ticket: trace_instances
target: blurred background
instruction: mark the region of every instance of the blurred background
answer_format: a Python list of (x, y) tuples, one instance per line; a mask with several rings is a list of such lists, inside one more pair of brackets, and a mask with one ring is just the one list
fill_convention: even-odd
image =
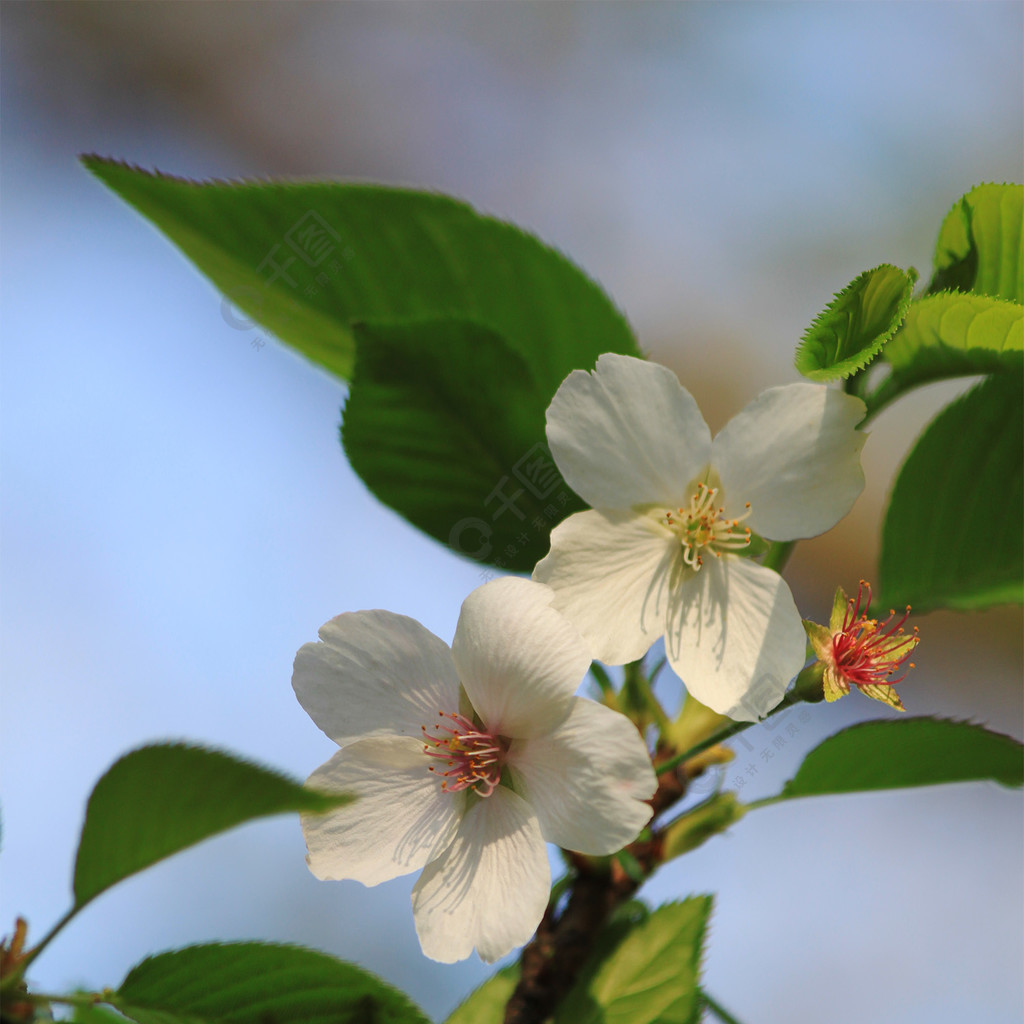
[[(92, 151), (192, 177), (309, 176), (369, 180), (443, 190), (532, 230), (579, 261), (621, 304), (650, 355), (676, 369), (716, 429), (764, 387), (793, 380), (792, 349), (810, 319), (857, 273), (886, 260), (928, 274), (939, 222), (955, 199), (979, 181), (1022, 180), (1024, 7), (1017, 3), (6, 3), (2, 14), (2, 365), (0, 632), (3, 662), (0, 932), (24, 914), (37, 940), (70, 904), (70, 870), (85, 803), (94, 781), (120, 754), (147, 741), (181, 737), (227, 748), (304, 778), (335, 749), (300, 710), (289, 685), (293, 653), (337, 612), (378, 606), (411, 615), (450, 641), (462, 598), (480, 582), (479, 568), (450, 554), (377, 504), (349, 469), (335, 437), (345, 388), (253, 328), (223, 318), (219, 296), (154, 230), (76, 165), (76, 154)], [(650, 900), (718, 892), (706, 966), (707, 989), (746, 1022), (1019, 1022), (1022, 1015), (1022, 816), (1019, 796), (987, 784), (801, 802), (760, 811), (648, 883)], [(39, 990), (114, 985), (148, 952), (221, 937), (301, 942), (357, 962), (399, 984), (438, 1019), (490, 973), (478, 960), (441, 967), (421, 957), (409, 907), (410, 877), (370, 892), (355, 883), (319, 883), (307, 872), (298, 821), (286, 817), (244, 827), (157, 866), (99, 898), (54, 943), (30, 972)], [(1020, 610), (922, 617), (916, 670), (900, 689), (908, 710), (970, 719), (1022, 735)], [(804, 615), (825, 621), (834, 587), (875, 573), (879, 515), (894, 472), (915, 435), (965, 381), (922, 389), (876, 421), (864, 455), (869, 487), (850, 516), (826, 537), (801, 544), (787, 572)], [(734, 743), (750, 796), (776, 792), (808, 749), (846, 723), (888, 713), (857, 695), (776, 729), (758, 725)]]

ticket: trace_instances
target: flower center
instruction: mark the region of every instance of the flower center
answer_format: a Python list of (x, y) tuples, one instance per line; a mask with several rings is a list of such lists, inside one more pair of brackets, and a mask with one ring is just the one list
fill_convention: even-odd
[(489, 797), (498, 786), (507, 746), (499, 737), (482, 730), (463, 715), (438, 711), (440, 721), (435, 724), (432, 732), (422, 725), (425, 743), (424, 752), (444, 763), (430, 766), (427, 770), (442, 776), (442, 790), (452, 793), (472, 788), (482, 797)]
[(660, 520), (665, 525), (678, 537), (683, 550), (684, 562), (696, 572), (703, 564), (702, 552), (706, 549), (717, 557), (721, 557), (722, 552), (747, 547), (751, 540), (751, 529), (738, 525), (750, 515), (750, 503), (746, 503), (743, 515), (730, 519), (723, 518), (724, 507), (715, 507), (715, 499), (721, 489), (701, 482), (692, 497), (689, 506), (665, 512)]
[[(906, 662), (919, 640), (916, 626), (912, 634), (906, 634), (902, 627), (910, 613), (910, 605), (901, 618), (894, 622), (895, 612), (891, 610), (889, 617), (880, 623), (861, 612), (863, 590), (867, 589), (867, 600), (863, 602), (865, 607), (870, 604), (870, 586), (861, 581), (856, 599), (849, 598), (841, 630), (833, 635), (833, 656), (836, 669), (848, 682), (858, 686), (883, 685), (894, 685), (905, 678), (906, 673), (896, 679), (892, 677)], [(908, 669), (915, 667), (912, 662), (907, 665)]]

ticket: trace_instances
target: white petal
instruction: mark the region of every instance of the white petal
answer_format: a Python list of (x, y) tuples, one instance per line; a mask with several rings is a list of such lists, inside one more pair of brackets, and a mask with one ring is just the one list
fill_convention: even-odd
[(654, 796), (657, 781), (647, 749), (635, 725), (625, 716), (593, 701), (576, 698), (568, 719), (548, 736), (513, 742), (508, 759), (517, 788), (536, 813), (545, 839), (566, 849), (594, 856), (612, 854), (633, 840), (651, 817), (651, 808), (645, 801)]
[(834, 526), (848, 512), (865, 485), (859, 456), (867, 435), (854, 429), (865, 413), (864, 403), (858, 398), (827, 387), (808, 383), (768, 389), (724, 427), (713, 441), (711, 460), (722, 481), (727, 518), (742, 514), (744, 502), (751, 502), (751, 514), (745, 523), (764, 537), (782, 541), (815, 536)]
[(599, 358), (593, 372), (573, 371), (562, 383), (547, 410), (547, 435), (553, 458), (570, 487), (594, 508), (621, 509), (644, 503), (665, 503), (674, 508), (684, 502), (686, 485), (708, 464), (711, 435), (694, 399), (668, 368), (645, 360), (606, 353)]
[(292, 682), (299, 702), (316, 724), (339, 745), (374, 735), (420, 735), (422, 726), (436, 721), (438, 711), (458, 711), (458, 679), (448, 646), (415, 620), (386, 611), (364, 611), (339, 615), (319, 629), (320, 642), (303, 645), (295, 659)]
[(551, 534), (551, 552), (535, 566), (534, 577), (555, 590), (554, 607), (563, 613), (583, 635), (593, 657), (610, 664), (623, 664), (641, 657), (664, 632), (667, 613), (666, 584), (674, 562), (681, 558), (681, 548), (671, 533), (648, 517), (630, 512), (591, 510), (568, 517)]
[(549, 895), (550, 873), (545, 846), (537, 819), (524, 800), (507, 788), (499, 787), (491, 797), (474, 802), (464, 817), (456, 838), (443, 856), (428, 864), (413, 890), (413, 911), (417, 931), (424, 954), (439, 962), (451, 963), (468, 957), (475, 946), (482, 960), (491, 963), (529, 940), (543, 916)]
[(727, 555), (721, 559), (705, 559), (704, 568), (689, 577), (673, 593), (666, 649), (670, 663), (693, 697), (716, 712), (741, 721), (755, 721), (778, 704), (793, 677), (802, 669), (805, 659), (805, 633), (789, 588), (778, 574), (744, 558)]
[(578, 631), (559, 613), (552, 608), (553, 591), (537, 582), (514, 577), (505, 577), (486, 584), (472, 592), (463, 604), (453, 643), (452, 653), (462, 684), (473, 706), (490, 732), (511, 737), (536, 735), (549, 731), (568, 714), (570, 702), (590, 664), (590, 655)]
[(301, 819), (308, 851), (307, 861), (313, 874), (324, 880), (354, 879), (370, 886), (419, 869), (442, 852), (454, 838), (466, 804), (466, 793), (448, 794), (441, 791), (439, 780), (427, 770), (432, 760), (424, 753), (422, 744), (408, 737), (382, 737), (355, 742), (341, 750), (311, 775), (307, 783), (311, 788), (355, 793), (359, 798), (347, 807), (321, 815), (302, 814)]

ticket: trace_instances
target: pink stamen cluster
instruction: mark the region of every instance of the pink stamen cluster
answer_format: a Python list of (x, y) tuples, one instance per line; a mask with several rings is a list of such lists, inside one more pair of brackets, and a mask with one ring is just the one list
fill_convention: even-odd
[(720, 558), (723, 550), (739, 549), (748, 546), (751, 540), (751, 529), (744, 527), (741, 532), (735, 528), (750, 515), (750, 502), (745, 504), (746, 511), (742, 516), (728, 520), (723, 518), (724, 507), (715, 508), (714, 500), (719, 490), (702, 482), (698, 484), (689, 506), (665, 513), (664, 523), (677, 534), (682, 545), (684, 562), (696, 571), (703, 566), (701, 550), (707, 546), (715, 556)]
[(431, 765), (428, 770), (443, 776), (442, 789), (452, 794), (472, 787), (482, 797), (489, 797), (499, 785), (505, 750), (499, 738), (479, 729), (474, 723), (461, 714), (438, 711), (440, 721), (433, 726), (436, 736), (429, 733), (426, 726), (421, 726), (425, 741), (424, 752), (445, 762), (445, 767)]
[[(832, 636), (835, 669), (848, 683), (858, 686), (879, 685), (892, 686), (903, 680), (910, 669), (914, 668), (913, 662), (907, 663), (907, 671), (897, 678), (890, 678), (907, 660), (919, 640), (917, 626), (909, 636), (902, 628), (911, 611), (909, 604), (901, 618), (894, 623), (895, 611), (891, 609), (889, 616), (881, 623), (861, 612), (862, 603), (865, 610), (870, 604), (871, 586), (861, 579), (856, 599), (849, 598), (841, 629)], [(866, 590), (867, 598), (862, 602), (862, 596)]]

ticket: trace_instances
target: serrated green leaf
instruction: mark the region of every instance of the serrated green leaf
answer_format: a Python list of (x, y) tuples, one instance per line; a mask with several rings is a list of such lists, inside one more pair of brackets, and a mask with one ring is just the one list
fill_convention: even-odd
[(978, 781), (994, 781), (1009, 787), (1024, 785), (1024, 747), (1014, 739), (970, 723), (924, 717), (863, 722), (832, 735), (808, 753), (794, 777), (785, 786), (779, 797), (786, 799), (801, 797)]
[(529, 572), (548, 550), (550, 530), (565, 516), (584, 507), (559, 474), (544, 440), (545, 410), (551, 395), (538, 385), (529, 365), (500, 335), (478, 324), (453, 319), (399, 324), (356, 325), (359, 357), (343, 419), (342, 440), (352, 466), (379, 499), (405, 516), (411, 523), (463, 555), (510, 570)]
[(882, 604), (896, 608), (911, 604), (918, 613), (939, 608), (974, 609), (1024, 600), (1024, 538), (1021, 527), (1024, 516), (1024, 382), (1019, 374), (994, 374), (945, 408), (925, 430), (901, 468), (893, 489), (883, 528), (879, 574)]
[(1024, 304), (1024, 186), (1017, 184), (982, 184), (971, 190), (955, 204), (941, 226), (936, 247), (934, 274), (927, 291), (934, 293), (949, 289), (986, 295)]
[(699, 989), (699, 977), (704, 937), (712, 905), (712, 896), (701, 896), (661, 906), (646, 919), (634, 925), (600, 963), (589, 977), (582, 978), (562, 1003), (555, 1014), (555, 1024), (698, 1024), (703, 1004)]
[(345, 183), (197, 182), (146, 172), (115, 161), (87, 155), (84, 165), (157, 227), (215, 284), (230, 302), (308, 358), (344, 380), (350, 376), (355, 349), (351, 326), (357, 320), (464, 318), (488, 325), (525, 359), (541, 382), (560, 382), (572, 369), (592, 364), (598, 354), (608, 351), (639, 355), (627, 323), (602, 290), (565, 257), (518, 228), (478, 213), (469, 205), (435, 193)]
[(80, 907), (112, 885), (166, 857), (211, 836), (255, 818), (286, 812), (322, 812), (350, 801), (350, 796), (315, 792), (279, 774), (218, 751), (178, 744), (145, 746), (122, 757), (99, 779), (89, 799), (74, 870), (75, 907)]
[(129, 972), (112, 1003), (139, 1024), (269, 1024), (428, 1024), (425, 1015), (404, 995), (362, 969), (322, 953), (294, 946), (248, 942), (199, 945), (147, 958)]
[(819, 381), (830, 381), (848, 377), (864, 367), (876, 356), (898, 328), (908, 309), (916, 276), (913, 270), (906, 272), (892, 265), (883, 264), (861, 274), (839, 292), (805, 332), (796, 352), (795, 367), (803, 376)]
[(1015, 303), (986, 296), (943, 291), (913, 302), (900, 329), (885, 349), (883, 358), (892, 368), (892, 375), (879, 385), (879, 389), (902, 392), (917, 385), (944, 378), (995, 372), (1011, 372), (1020, 375), (1024, 370), (1024, 307)]
[(502, 1024), (507, 1003), (517, 985), (520, 974), (520, 964), (516, 963), (501, 969), (470, 994), (446, 1019), (444, 1024)]

